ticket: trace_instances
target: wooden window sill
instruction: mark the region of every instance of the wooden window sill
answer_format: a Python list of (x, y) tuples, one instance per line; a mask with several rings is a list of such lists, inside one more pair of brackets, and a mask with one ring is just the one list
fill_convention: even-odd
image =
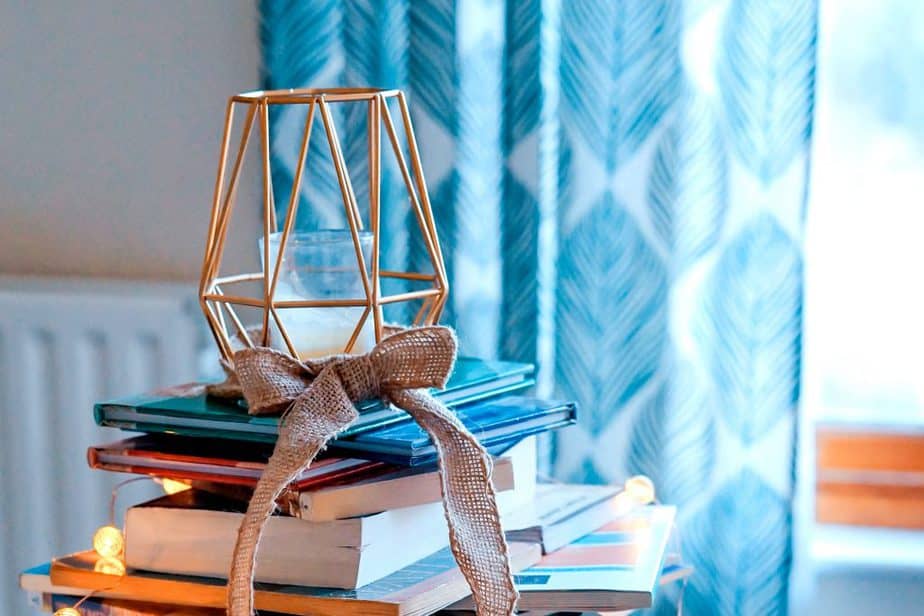
[(911, 433), (897, 429), (853, 424), (842, 425), (830, 423), (816, 426), (816, 522), (827, 524), (914, 529), (924, 529), (924, 433)]

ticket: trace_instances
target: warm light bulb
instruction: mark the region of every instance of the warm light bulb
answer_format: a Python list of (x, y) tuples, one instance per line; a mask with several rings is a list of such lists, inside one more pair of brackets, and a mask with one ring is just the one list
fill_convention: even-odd
[(125, 575), (126, 570), (124, 562), (118, 558), (108, 557), (102, 557), (96, 560), (94, 567), (94, 572), (110, 575), (119, 576)]
[(93, 545), (94, 549), (101, 557), (108, 558), (117, 558), (122, 554), (124, 547), (124, 539), (121, 531), (113, 525), (100, 527), (95, 533), (93, 539)]
[(646, 505), (655, 501), (655, 488), (651, 479), (643, 475), (636, 475), (627, 479), (624, 486), (625, 491), (633, 501), (641, 505)]
[(165, 493), (169, 495), (191, 489), (190, 485), (181, 481), (168, 478), (164, 478), (159, 481)]
[(53, 616), (81, 616), (80, 612), (76, 608), (70, 607), (66, 607), (58, 609), (54, 612)]

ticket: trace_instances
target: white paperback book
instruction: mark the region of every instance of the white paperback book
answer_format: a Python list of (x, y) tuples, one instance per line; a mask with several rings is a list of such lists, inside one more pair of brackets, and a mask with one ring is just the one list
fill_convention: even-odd
[(552, 552), (597, 529), (616, 517), (629, 513), (634, 506), (619, 486), (539, 483), (535, 490), (535, 498), (523, 506), (511, 511), (503, 520), (507, 538), (511, 541), (519, 541), (542, 544), (543, 553)]
[[(442, 502), (395, 509), (364, 516), (324, 522), (313, 522), (275, 514), (267, 523), (260, 541), (254, 579), (259, 582), (352, 589), (369, 584), (432, 554), (448, 545), (448, 535)], [(187, 490), (130, 508), (126, 514), (125, 527), (126, 544), (125, 561), (128, 568), (168, 573), (226, 578), (229, 571), (233, 548), (246, 503), (198, 490)], [(535, 493), (535, 442), (531, 437), (510, 450), (517, 488), (498, 495), (498, 505), (503, 517), (531, 500)]]
[[(441, 487), (439, 474), (435, 469), (427, 472), (414, 468), (398, 470), (388, 474), (313, 490), (306, 490), (297, 494), (298, 516), (305, 520), (319, 522), (346, 518), (398, 508), (441, 501)], [(492, 479), (498, 495), (515, 490), (516, 494), (504, 495), (503, 499), (519, 502), (530, 497), (531, 486), (535, 487), (536, 455), (535, 437), (528, 437), (496, 459)]]

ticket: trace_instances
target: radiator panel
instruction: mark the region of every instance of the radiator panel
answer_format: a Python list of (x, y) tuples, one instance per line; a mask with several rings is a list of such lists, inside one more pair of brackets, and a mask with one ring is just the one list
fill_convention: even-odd
[[(0, 614), (26, 614), (26, 598), (16, 584), (18, 572), (58, 554), (88, 548), (94, 529), (107, 522), (109, 494), (115, 482), (130, 476), (91, 471), (86, 464), (86, 446), (125, 436), (119, 431), (95, 427), (92, 417), (92, 403), (101, 399), (129, 394), (196, 379), (198, 354), (205, 341), (192, 285), (148, 284), (131, 282), (38, 280), (0, 277), (0, 541)], [(117, 509), (155, 492), (155, 487), (143, 481), (122, 490)]]

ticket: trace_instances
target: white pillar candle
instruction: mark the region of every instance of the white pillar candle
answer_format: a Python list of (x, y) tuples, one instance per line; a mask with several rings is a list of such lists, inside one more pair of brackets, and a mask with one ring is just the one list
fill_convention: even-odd
[[(313, 359), (343, 353), (361, 318), (364, 308), (358, 307), (308, 307), (277, 309), (277, 313), (296, 352), (299, 359)], [(350, 352), (354, 354), (361, 354), (370, 351), (375, 345), (374, 322), (369, 314)], [(271, 345), (275, 348), (286, 352), (290, 351), (277, 327), (271, 329)], [(298, 299), (295, 297), (285, 297), (285, 299)]]
[[(288, 238), (273, 297), (274, 302), (288, 301), (361, 299), (365, 296), (352, 237), (347, 230), (323, 230), (307, 232), (294, 232)], [(323, 307), (277, 308), (276, 312), (299, 359), (317, 358), (343, 353), (359, 323), (365, 307)], [(375, 346), (374, 321), (369, 313), (350, 351), (354, 354), (366, 353)], [(286, 352), (290, 350), (274, 321), (270, 319), (270, 342), (272, 347)], [(371, 263), (371, 233), (361, 231), (360, 240), (366, 264)], [(275, 268), (281, 234), (275, 233), (270, 238), (270, 268)]]

